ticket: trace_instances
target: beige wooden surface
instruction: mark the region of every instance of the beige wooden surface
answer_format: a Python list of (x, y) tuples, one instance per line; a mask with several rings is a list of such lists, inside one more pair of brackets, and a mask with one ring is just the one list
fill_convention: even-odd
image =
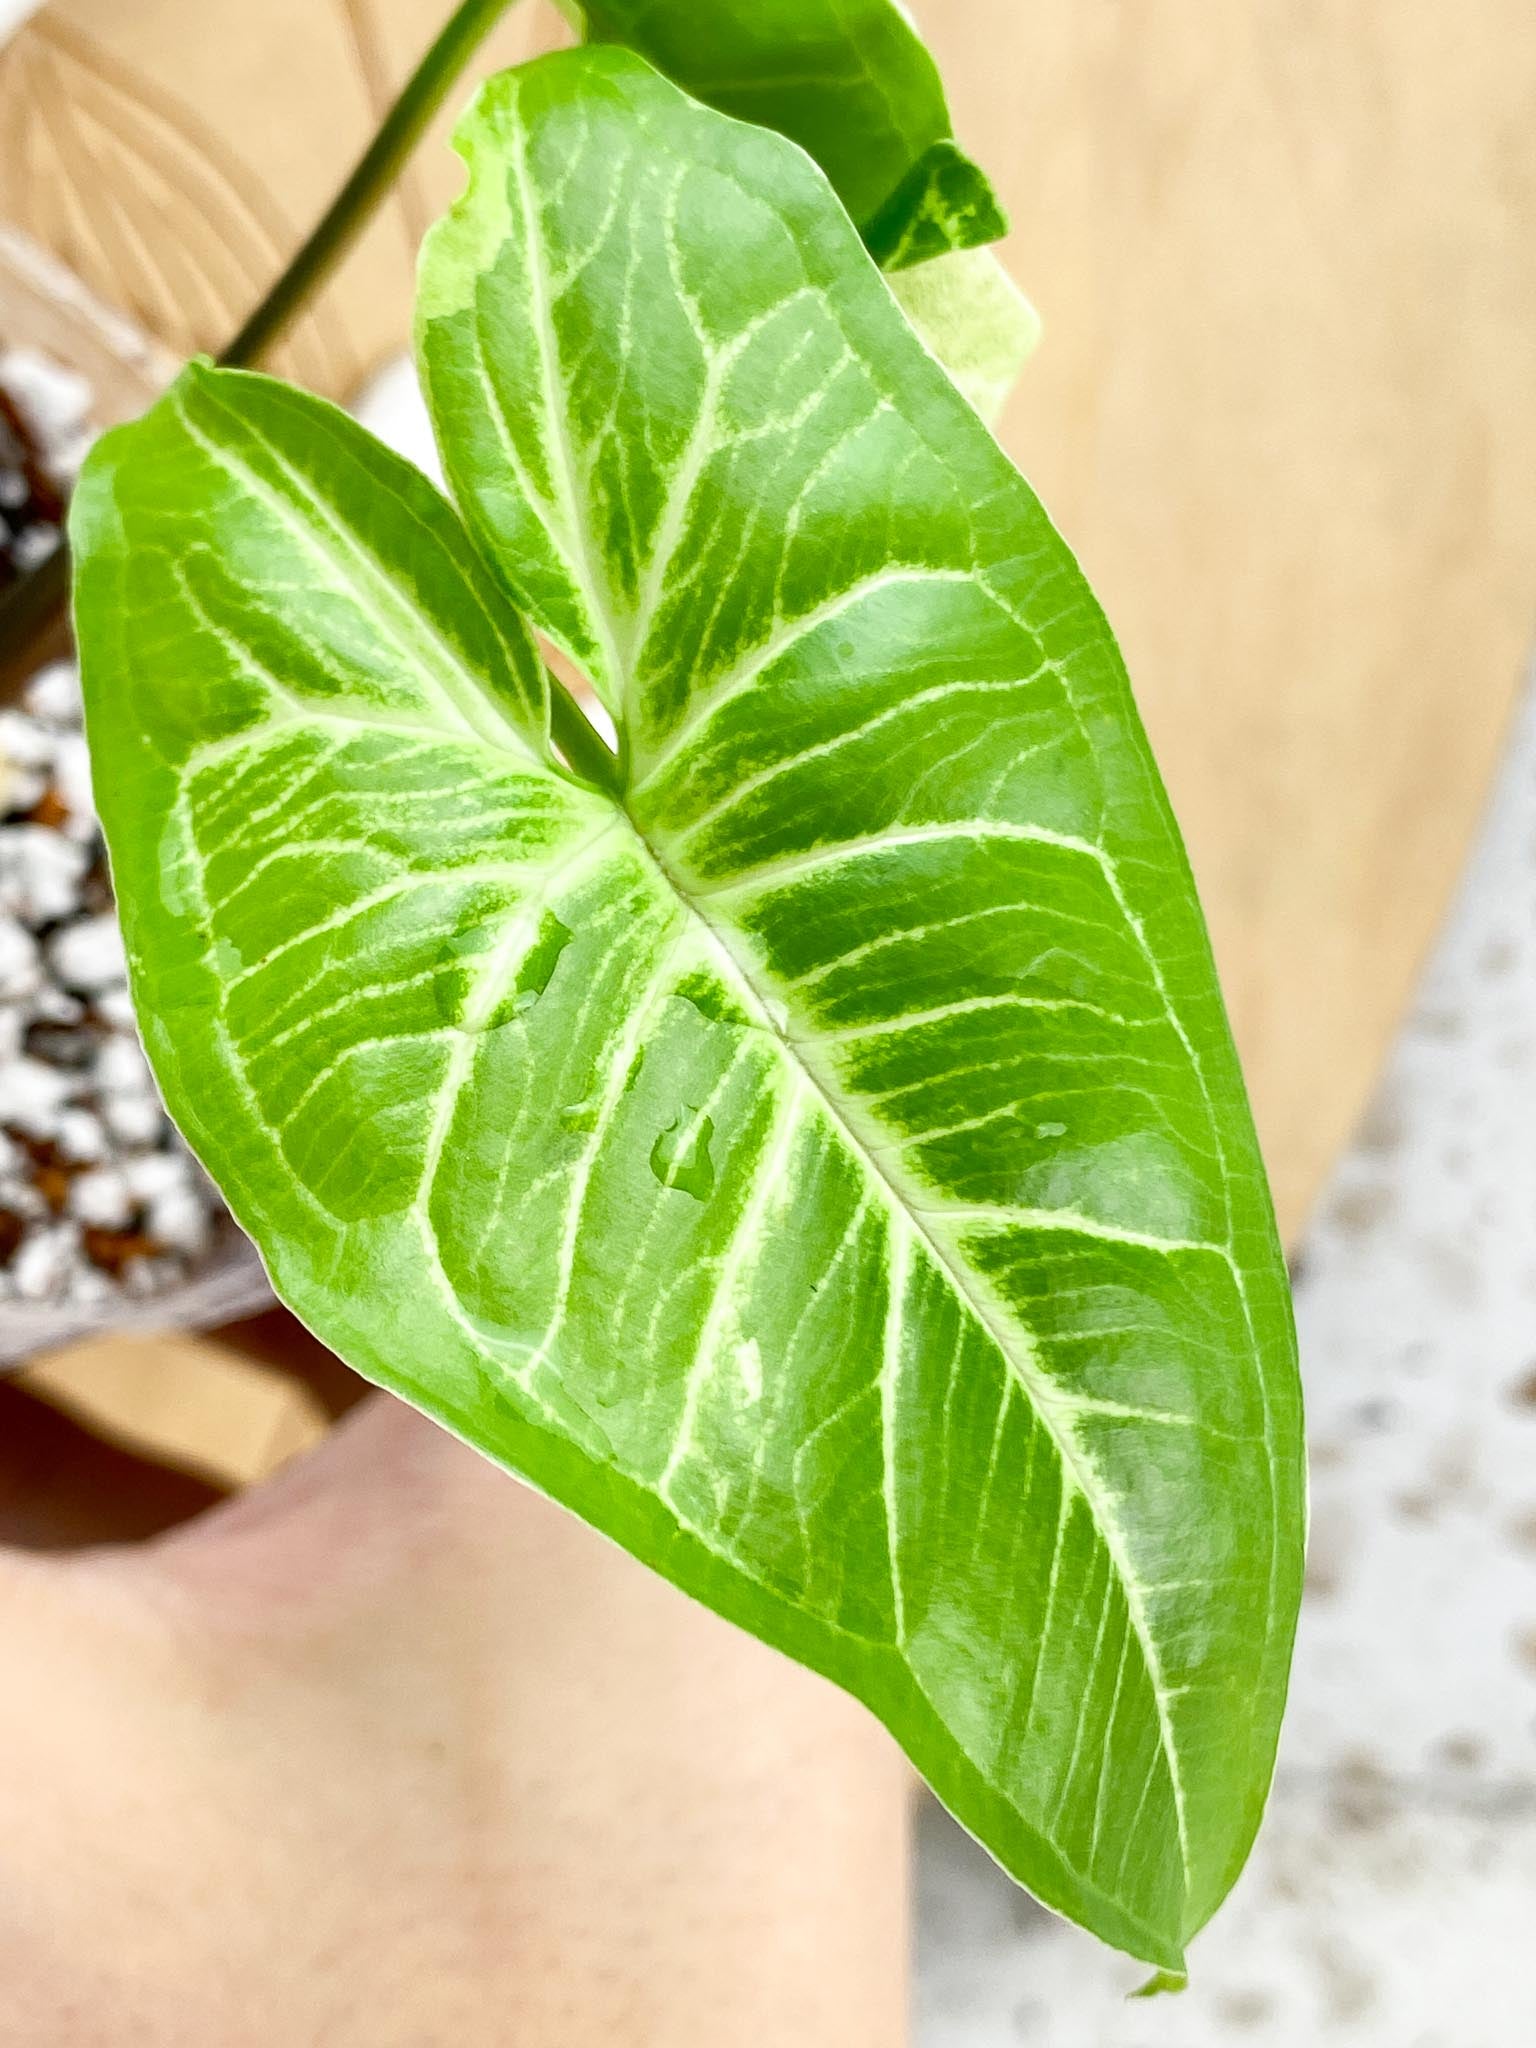
[[(1005, 422), (1005, 437), (1082, 556), (1115, 622), (1196, 863), (1285, 1227), (1292, 1235), (1361, 1105), (1468, 842), (1536, 618), (1536, 22), (1528, 0), (1466, 0), (1456, 9), (1371, 0), (916, 0), (951, 87), (962, 137), (995, 173), (1016, 222), (1006, 256), (1045, 316), (1046, 339)], [(260, 10), (186, 0), (58, 0), (0, 63), (0, 213), (29, 223), (176, 346), (207, 345), (225, 331), (335, 179), (447, 0), (268, 0)], [(339, 392), (404, 332), (412, 236), (456, 179), (440, 149), (416, 173), (288, 354), (288, 369)], [(502, 31), (501, 55), (515, 56), (545, 29), (532, 9)]]
[[(0, 219), (22, 228), (70, 263), (100, 296), (119, 305), (180, 354), (218, 350), (330, 199), (449, 9), (449, 0), (89, 0), (52, 0), (0, 53)], [(403, 339), (420, 228), (458, 186), (458, 171), (444, 144), (445, 117), (328, 292), (298, 324), (273, 366), (328, 394), (343, 397)], [(555, 31), (559, 18), (542, 4), (515, 8), (487, 45), (485, 68), (518, 60)]]
[(1285, 1228), (1293, 1235), (1363, 1101), (1467, 845), (1536, 624), (1536, 12), (1528, 0), (1466, 0), (1454, 7), (1368, 0), (919, 0), (971, 144), (997, 176), (1016, 223), (1007, 259), (1043, 310), (1046, 338), (1007, 418), (1004, 437), (1079, 551), (1116, 625), (1200, 880)]
[(158, 1338), (118, 1335), (82, 1342), (56, 1358), (38, 1362), (22, 1375), (23, 1383), (52, 1404), (87, 1422), (98, 1434), (174, 1458), (189, 1469), (222, 1484), (241, 1486), (256, 1480), (318, 1440), (326, 1426), (319, 1406), (293, 1383), (210, 1340), (179, 1336)]

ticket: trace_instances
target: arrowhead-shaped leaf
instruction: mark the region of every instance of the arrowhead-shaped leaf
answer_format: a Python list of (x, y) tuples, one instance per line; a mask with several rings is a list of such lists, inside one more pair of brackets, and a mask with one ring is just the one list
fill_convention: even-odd
[(626, 44), (703, 102), (738, 118), (777, 130), (800, 144), (822, 167), (879, 262), (891, 271), (994, 241), (1007, 232), (1007, 220), (984, 172), (957, 147), (938, 70), (904, 7), (895, 0), (718, 0), (582, 0), (581, 10), (589, 37)]
[[(463, 129), (472, 182), (424, 260), (420, 349), (447, 465), (475, 541), (423, 481), (328, 407), (263, 379), (193, 368), (149, 417), (98, 445), (75, 502), (79, 624), (96, 772), (145, 1034), (167, 1099), (301, 1316), (345, 1357), (540, 1485), (715, 1609), (848, 1686), (881, 1714), (952, 1809), (1044, 1900), (1170, 1971), (1239, 1870), (1264, 1801), (1283, 1695), (1301, 1562), (1301, 1433), (1287, 1292), (1251, 1126), (1184, 857), (1102, 615), (1030, 491), (909, 329), (820, 173), (783, 139), (706, 112), (625, 52), (585, 50), (492, 81)], [(625, 734), (611, 792), (561, 764), (596, 756), (538, 659), (524, 616), (599, 679)]]

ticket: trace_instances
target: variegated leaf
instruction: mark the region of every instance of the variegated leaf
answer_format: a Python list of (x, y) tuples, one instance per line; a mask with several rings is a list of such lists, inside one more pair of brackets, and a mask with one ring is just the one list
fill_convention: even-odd
[(1007, 221), (985, 173), (956, 145), (939, 71), (900, 0), (716, 0), (579, 0), (587, 35), (627, 45), (707, 105), (790, 136), (820, 163), (881, 266), (896, 272), (949, 251), (978, 248), (1004, 235)]
[[(1036, 500), (908, 327), (819, 172), (783, 139), (701, 109), (627, 53), (588, 49), (492, 81), (463, 130), (472, 184), (426, 254), (419, 339), (445, 458), (475, 541), (422, 481), (327, 408), (264, 380), (194, 369), (150, 417), (99, 446), (76, 500), (79, 614), (92, 742), (145, 1035), (169, 1101), (300, 1314), (347, 1358), (554, 1494), (692, 1593), (867, 1699), (960, 1817), (1044, 1900), (1169, 1969), (1237, 1874), (1263, 1805), (1281, 1707), (1301, 1562), (1300, 1422), (1286, 1289), (1258, 1156), (1187, 868), (1104, 620)], [(621, 760), (609, 763), (540, 665), (524, 617), (594, 675), (621, 720)]]

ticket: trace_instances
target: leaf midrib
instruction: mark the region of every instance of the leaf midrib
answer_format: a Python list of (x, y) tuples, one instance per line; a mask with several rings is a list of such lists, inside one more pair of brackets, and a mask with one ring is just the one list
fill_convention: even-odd
[(959, 1252), (926, 1226), (917, 1205), (891, 1173), (835, 1093), (831, 1081), (819, 1073), (807, 1055), (807, 1046), (777, 1024), (768, 992), (759, 986), (752, 963), (731, 943), (731, 926), (717, 922), (697, 903), (624, 804), (620, 806), (638, 845), (671, 895), (693, 919), (717, 960), (747, 999), (759, 1027), (779, 1043), (784, 1056), (816, 1094), (831, 1121), (884, 1194), (894, 1224), (919, 1240), (949, 1281), (961, 1303), (975, 1315), (1050, 1438), (1065, 1473), (1086, 1502), (1120, 1586), (1151, 1689), (1176, 1812), (1186, 1896), (1193, 1888), (1184, 1789), (1160, 1660), (1112, 1514), (1102, 1505), (1100, 1483), (1052, 1412), (1052, 1399), (1028, 1359), (1017, 1356), (999, 1304), (992, 1300), (982, 1281), (962, 1265)]
[[(826, 1114), (883, 1193), (894, 1226), (919, 1240), (991, 1340), (1052, 1442), (1063, 1470), (1086, 1503), (1117, 1579), (1151, 1688), (1177, 1816), (1187, 1892), (1192, 1880), (1183, 1782), (1161, 1662), (1117, 1522), (1092, 1467), (1079, 1450), (1049, 1386), (1032, 1359), (1029, 1332), (1014, 1322), (946, 1236), (926, 1222), (915, 1194), (885, 1164), (871, 1134), (861, 1129), (833, 1083), (814, 1063), (810, 1045), (777, 1024), (771, 1000), (729, 922), (711, 915), (652, 843), (620, 794), (609, 797), (668, 893), (691, 918), (763, 1029), (778, 1041), (785, 1058), (820, 1098)], [(472, 711), (457, 690), (445, 691), (437, 662), (419, 664), (438, 679), (437, 702), (459, 729), (453, 735), (526, 760), (531, 750), (458, 650), (429, 629), (427, 643), (477, 702)], [(195, 426), (182, 405), (183, 425), (211, 461), (232, 467), (303, 545), (314, 550), (317, 536), (293, 516), (295, 507), (233, 451), (213, 443)], [(360, 561), (354, 544), (346, 553), (367, 584), (387, 596), (393, 632), (400, 597), (384, 565), (367, 554)], [(280, 472), (300, 504), (329, 533), (335, 527), (327, 506), (279, 459)], [(573, 483), (571, 450), (566, 445), (555, 450), (566, 485)], [(526, 164), (518, 162), (518, 182), (525, 209), (529, 198)], [(542, 248), (542, 238), (525, 212), (524, 229), (533, 248)], [(550, 694), (564, 696), (574, 716), (588, 721), (552, 677)], [(499, 730), (488, 733), (475, 714), (489, 710)], [(542, 343), (548, 330), (548, 308), (533, 323)], [(322, 547), (317, 551), (330, 567), (344, 569), (342, 562)], [(545, 390), (546, 411), (559, 417), (552, 390)], [(554, 368), (545, 358), (540, 365), (548, 382)], [(405, 641), (396, 639), (401, 655), (409, 654)], [(616, 688), (623, 684), (622, 670), (612, 677)]]
[[(715, 919), (690, 892), (632, 814), (622, 795), (604, 791), (616, 820), (624, 822), (666, 892), (692, 920), (722, 970), (747, 1003), (759, 1028), (777, 1042), (785, 1059), (818, 1097), (829, 1119), (883, 1194), (893, 1225), (922, 1243), (967, 1309), (974, 1314), (1050, 1438), (1064, 1473), (1086, 1502), (1119, 1584), (1155, 1703), (1160, 1737), (1176, 1808), (1186, 1886), (1190, 1875), (1184, 1792), (1161, 1666), (1114, 1518), (1103, 1503), (1098, 1479), (1072, 1442), (1070, 1429), (1052, 1410), (1059, 1406), (1028, 1356), (1019, 1356), (1016, 1334), (982, 1281), (963, 1264), (959, 1251), (926, 1223), (916, 1197), (886, 1168), (870, 1135), (861, 1130), (832, 1084), (810, 1059), (808, 1044), (779, 1025), (768, 992), (759, 985), (752, 961), (734, 943), (730, 923)], [(442, 738), (462, 744), (467, 740), (519, 761), (528, 759), (521, 735), (509, 728), (504, 739), (469, 730), (460, 705), (453, 701), (454, 726), (442, 730)], [(230, 458), (248, 482), (286, 515), (287, 508), (236, 456)], [(549, 678), (551, 696), (564, 698), (571, 717), (590, 723), (558, 679)], [(336, 713), (295, 708), (294, 724), (336, 722)], [(360, 723), (371, 723), (371, 707), (363, 706)], [(574, 786), (590, 788), (572, 775)], [(377, 575), (383, 565), (369, 564)]]

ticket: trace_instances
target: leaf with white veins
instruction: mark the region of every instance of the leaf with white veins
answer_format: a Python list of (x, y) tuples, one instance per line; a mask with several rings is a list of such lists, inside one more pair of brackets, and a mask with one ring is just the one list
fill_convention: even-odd
[(895, 0), (711, 0), (583, 0), (587, 35), (631, 47), (695, 97), (727, 114), (779, 131), (797, 142), (821, 165), (881, 266), (895, 272), (953, 250), (978, 248), (1006, 234), (1007, 220), (985, 174), (956, 145), (939, 72), (904, 7)]
[[(1268, 1787), (1298, 1591), (1302, 1519), (1300, 1416), (1287, 1292), (1254, 1138), (1187, 867), (1106, 624), (1035, 498), (906, 324), (820, 173), (783, 139), (700, 108), (626, 52), (586, 49), (492, 80), (462, 128), (471, 186), (424, 256), (419, 346), (448, 470), (478, 547), (423, 482), (328, 408), (262, 379), (194, 368), (148, 417), (97, 445), (75, 503), (78, 609), (92, 745), (142, 1021), (166, 1098), (300, 1315), (346, 1358), (546, 1489), (703, 1601), (865, 1698), (959, 1817), (1046, 1902), (1169, 1971), (1243, 1863)], [(626, 737), (614, 794), (575, 778), (550, 749), (551, 689), (516, 608), (599, 680)]]

